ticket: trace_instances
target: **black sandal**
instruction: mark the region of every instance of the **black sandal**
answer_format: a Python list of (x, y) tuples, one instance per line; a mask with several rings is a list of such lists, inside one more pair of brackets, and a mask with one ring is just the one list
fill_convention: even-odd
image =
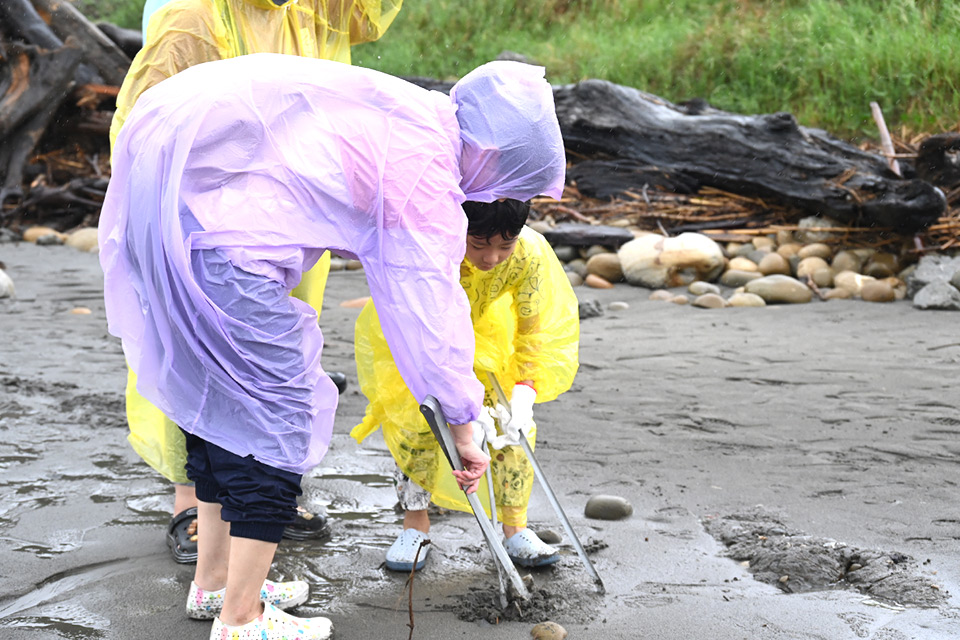
[(345, 374), (341, 372), (327, 372), (328, 377), (334, 382), (338, 389), (338, 393), (343, 394), (347, 387), (347, 378)]
[(313, 514), (298, 505), (296, 520), (293, 524), (286, 526), (283, 532), (283, 537), (289, 539), (300, 541), (304, 540), (324, 538), (330, 536), (330, 530), (325, 516), (318, 514)]
[(175, 561), (181, 564), (189, 564), (196, 563), (198, 555), (197, 548), (197, 507), (191, 507), (173, 516), (168, 525), (166, 539)]

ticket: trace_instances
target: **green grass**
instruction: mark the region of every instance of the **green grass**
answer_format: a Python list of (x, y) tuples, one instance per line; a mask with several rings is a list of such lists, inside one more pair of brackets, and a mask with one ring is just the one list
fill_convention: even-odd
[[(504, 0), (408, 0), (395, 23), (380, 42), (354, 48), (354, 63), (395, 74), (455, 78), (509, 49), (544, 65), (551, 83), (571, 83), (586, 78), (600, 78), (638, 88), (676, 102), (701, 96), (717, 107), (739, 113), (793, 112), (802, 125), (820, 127), (842, 136), (877, 138), (869, 107), (870, 100), (880, 102), (890, 129), (941, 131), (955, 128), (960, 120), (960, 0), (541, 0), (535, 3)], [(113, 0), (115, 16), (131, 1)], [(97, 7), (110, 7), (108, 0)]]
[(145, 0), (70, 0), (70, 2), (90, 20), (96, 22), (104, 21), (123, 27), (140, 31), (141, 27), (142, 10)]

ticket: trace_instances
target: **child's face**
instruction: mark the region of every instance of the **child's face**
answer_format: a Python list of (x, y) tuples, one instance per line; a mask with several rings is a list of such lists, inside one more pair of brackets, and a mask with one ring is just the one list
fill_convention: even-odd
[(481, 236), (467, 236), (466, 257), (474, 266), (483, 271), (489, 271), (510, 257), (515, 248), (518, 236), (509, 239), (505, 239), (498, 234), (488, 238)]

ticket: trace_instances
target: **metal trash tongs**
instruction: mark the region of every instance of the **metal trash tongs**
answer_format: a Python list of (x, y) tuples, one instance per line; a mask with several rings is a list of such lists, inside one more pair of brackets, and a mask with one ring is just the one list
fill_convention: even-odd
[[(536, 477), (544, 491), (548, 500), (555, 511), (563, 527), (573, 544), (584, 565), (592, 576), (599, 594), (605, 594), (605, 587), (598, 573), (589, 558), (559, 502), (534, 455), (533, 451), (524, 434), (520, 434), (519, 443), (530, 462)], [(491, 372), (486, 372), (490, 382), (497, 395), (499, 401), (504, 407), (509, 408), (510, 404), (496, 376)]]
[[(507, 591), (504, 573), (509, 579), (517, 597), (525, 600), (529, 598), (529, 592), (499, 539), (491, 522), (487, 520), (485, 512), (476, 493), (465, 495), (493, 556), (498, 575), (501, 608), (506, 609), (508, 604)], [(455, 470), (463, 470), (463, 466), (457, 453), (456, 446), (441, 407), (436, 398), (428, 395), (420, 406), (420, 410), (430, 427), (450, 465)], [(493, 498), (491, 493), (491, 503)]]

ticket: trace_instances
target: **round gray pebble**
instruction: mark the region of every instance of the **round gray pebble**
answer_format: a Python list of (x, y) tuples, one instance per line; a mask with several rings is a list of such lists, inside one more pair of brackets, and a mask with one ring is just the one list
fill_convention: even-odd
[(536, 534), (540, 540), (547, 544), (555, 545), (562, 542), (562, 536), (557, 532), (551, 529), (545, 529), (536, 532)]
[(585, 509), (585, 516), (592, 519), (611, 520), (619, 520), (629, 517), (633, 512), (633, 507), (627, 500), (619, 496), (603, 495), (597, 495), (590, 498), (587, 503)]

